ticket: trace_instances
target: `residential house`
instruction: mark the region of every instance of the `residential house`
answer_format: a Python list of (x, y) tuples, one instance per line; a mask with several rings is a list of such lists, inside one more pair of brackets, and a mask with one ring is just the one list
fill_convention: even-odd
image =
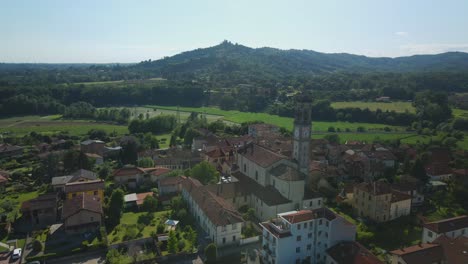
[(17, 156), (21, 155), (23, 152), (23, 147), (9, 144), (0, 144), (0, 158), (10, 157)]
[(260, 123), (256, 124), (252, 124), (248, 126), (248, 135), (254, 138), (261, 137), (268, 135), (275, 134), (279, 135), (279, 127), (275, 125), (263, 123)]
[(100, 140), (93, 140), (89, 139), (89, 140), (82, 141), (80, 145), (81, 149), (81, 152), (86, 153), (91, 153), (96, 154), (102, 156), (104, 153), (105, 142), (104, 142)]
[(430, 161), (425, 165), (425, 169), (428, 177), (432, 180), (441, 181), (446, 181), (451, 179), (452, 175), (452, 170), (449, 165), (451, 159), (450, 150), (445, 148), (434, 148), (429, 151), (430, 155)]
[(154, 163), (156, 167), (163, 167), (175, 170), (176, 169), (184, 170), (189, 169), (199, 163), (204, 159), (200, 156), (198, 152), (193, 152), (189, 150), (174, 148), (170, 149), (158, 150), (156, 155), (152, 155), (153, 157)]
[(232, 204), (217, 196), (202, 187), (202, 185), (198, 180), (188, 177), (182, 181), (182, 197), (187, 202), (189, 210), (192, 214), (197, 222), (208, 235), (211, 240), (218, 248), (230, 245), (238, 245), (241, 238), (241, 231), (244, 221), (241, 216), (236, 210)]
[(343, 241), (354, 241), (356, 234), (356, 226), (352, 224), (342, 217), (336, 214), (327, 208), (323, 207), (318, 209), (294, 211), (278, 214), (277, 218), (261, 223), (263, 237), (261, 254), (263, 263), (324, 263), (327, 259), (327, 250), (339, 243)]
[(39, 196), (36, 198), (23, 202), (21, 206), (21, 211), (25, 219), (26, 219), (35, 227), (43, 227), (57, 223), (57, 213), (58, 205), (57, 207), (58, 199), (57, 194), (45, 194)]
[(133, 193), (125, 195), (124, 198), (125, 206), (128, 208), (134, 207), (138, 207), (139, 208), (143, 203), (145, 198), (149, 196), (153, 196), (155, 194), (152, 192), (146, 192), (144, 193)]
[(391, 186), (392, 189), (411, 195), (412, 199), (411, 203), (412, 207), (422, 205), (424, 201), (424, 183), (417, 179), (411, 176), (407, 175), (404, 175), (400, 177), (400, 181), (397, 183), (393, 183)]
[(82, 181), (72, 182), (65, 184), (64, 190), (67, 200), (69, 200), (84, 193), (90, 196), (94, 197), (99, 201), (104, 201), (104, 196), (105, 182), (99, 178), (98, 180), (94, 180)]
[(461, 264), (468, 263), (468, 238), (466, 237), (450, 238), (446, 236), (441, 236), (430, 243), (423, 243), (405, 248), (398, 249), (390, 252), (390, 256), (391, 264), (420, 264), (424, 263), (437, 264)]
[(182, 189), (182, 181), (183, 181), (185, 177), (183, 176), (178, 176), (174, 177), (168, 177), (159, 181), (158, 186), (159, 196), (169, 196), (180, 193)]
[(388, 183), (382, 182), (377, 182), (369, 183), (363, 182), (365, 183), (356, 184), (354, 188), (352, 205), (358, 215), (362, 217), (366, 217), (377, 222), (384, 222), (392, 220), (402, 216), (409, 215), (411, 211), (411, 203), (412, 199), (411, 195), (392, 189)]
[(130, 188), (135, 188), (139, 185), (146, 181), (147, 182), (153, 182), (157, 183), (161, 179), (167, 177), (172, 170), (164, 167), (147, 168), (143, 168), (131, 166), (128, 165), (114, 171), (113, 176), (115, 182), (125, 185)]
[(64, 228), (67, 233), (79, 233), (95, 231), (101, 226), (103, 215), (102, 205), (101, 201), (95, 196), (89, 195), (85, 193), (82, 193), (74, 197), (65, 201), (63, 206), (62, 219), (64, 223)]
[(439, 237), (444, 235), (450, 238), (456, 238), (461, 236), (468, 237), (468, 215), (463, 215), (461, 216), (455, 217), (438, 221), (424, 223), (423, 226), (422, 242), (427, 243), (432, 242)]
[(383, 264), (385, 263), (378, 259), (375, 255), (362, 245), (358, 242), (354, 241), (343, 241), (330, 248), (326, 252), (327, 256), (325, 261), (322, 263), (331, 264)]
[(55, 191), (59, 191), (63, 192), (66, 184), (69, 183), (76, 182), (80, 182), (93, 180), (97, 180), (97, 175), (93, 172), (88, 170), (80, 169), (69, 175), (53, 177), (51, 185)]

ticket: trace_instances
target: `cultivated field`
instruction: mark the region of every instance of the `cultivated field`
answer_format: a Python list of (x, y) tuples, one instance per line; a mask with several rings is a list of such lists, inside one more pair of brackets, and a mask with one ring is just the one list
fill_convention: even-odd
[(415, 113), (415, 109), (410, 102), (392, 102), (388, 103), (380, 102), (370, 102), (356, 101), (351, 102), (334, 102), (330, 105), (335, 109), (350, 108), (356, 108), (365, 109), (367, 108), (372, 111), (379, 109), (383, 111), (387, 111), (403, 112), (407, 111), (411, 113)]
[(116, 132), (119, 136), (128, 133), (128, 129), (127, 126), (117, 125), (104, 123), (85, 120), (61, 120), (59, 115), (54, 115), (52, 116), (31, 116), (15, 117), (3, 119), (0, 119), (0, 133), (9, 133), (17, 135), (23, 135), (32, 132), (48, 133), (67, 132), (71, 135), (78, 136), (85, 135), (90, 129), (101, 129), (109, 133)]

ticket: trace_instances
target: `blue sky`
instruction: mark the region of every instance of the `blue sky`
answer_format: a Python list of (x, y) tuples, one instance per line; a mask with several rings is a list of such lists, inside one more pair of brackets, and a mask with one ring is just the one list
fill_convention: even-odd
[(264, 0), (208, 0), (184, 1), (180, 0), (154, 1), (137, 0), (131, 1), (82, 0), (75, 1), (67, 0), (5, 0), (0, 3), (0, 62), (136, 62), (148, 59), (156, 59), (196, 48), (212, 46), (226, 40), (252, 47), (274, 47), (284, 49), (308, 49), (324, 52), (343, 52), (373, 56), (400, 56), (451, 51), (468, 51), (468, 0), (424, 0), (340, 0), (290, 0), (286, 1)]

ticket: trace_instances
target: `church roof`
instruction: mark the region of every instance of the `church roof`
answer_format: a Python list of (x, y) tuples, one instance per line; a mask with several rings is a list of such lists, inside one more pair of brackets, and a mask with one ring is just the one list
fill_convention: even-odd
[(264, 168), (266, 168), (283, 159), (287, 159), (287, 157), (271, 150), (261, 146), (257, 144), (249, 144), (249, 145), (240, 150), (239, 153), (246, 158), (252, 161), (258, 165)]

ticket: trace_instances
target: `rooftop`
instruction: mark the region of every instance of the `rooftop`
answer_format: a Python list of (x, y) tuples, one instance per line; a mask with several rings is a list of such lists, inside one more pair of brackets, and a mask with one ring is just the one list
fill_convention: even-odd
[(287, 157), (283, 155), (277, 153), (271, 150), (261, 146), (257, 144), (250, 144), (239, 150), (240, 154), (246, 158), (252, 161), (258, 165), (265, 168), (270, 166), (272, 165), (278, 161), (283, 159), (287, 159)]
[(385, 263), (381, 261), (367, 249), (358, 242), (353, 241), (351, 242), (341, 242), (332, 247), (327, 250), (327, 254), (338, 264), (381, 264)]
[(76, 192), (81, 192), (92, 191), (102, 189), (106, 188), (105, 187), (105, 183), (103, 180), (99, 179), (100, 180), (81, 181), (69, 183), (65, 184), (65, 193)]
[(434, 232), (439, 234), (453, 231), (468, 227), (468, 217), (467, 215), (463, 215), (461, 216), (455, 217), (438, 221), (430, 222), (424, 224), (423, 226), (428, 229)]
[(62, 218), (63, 219), (65, 219), (77, 213), (82, 210), (86, 210), (102, 214), (103, 213), (102, 209), (102, 205), (100, 201), (95, 197), (94, 196), (83, 193), (81, 194), (76, 196), (71, 199), (65, 200), (63, 207)]
[(272, 175), (282, 180), (289, 181), (297, 181), (304, 180), (306, 176), (295, 168), (292, 167), (285, 164), (281, 164), (271, 169), (270, 172)]

